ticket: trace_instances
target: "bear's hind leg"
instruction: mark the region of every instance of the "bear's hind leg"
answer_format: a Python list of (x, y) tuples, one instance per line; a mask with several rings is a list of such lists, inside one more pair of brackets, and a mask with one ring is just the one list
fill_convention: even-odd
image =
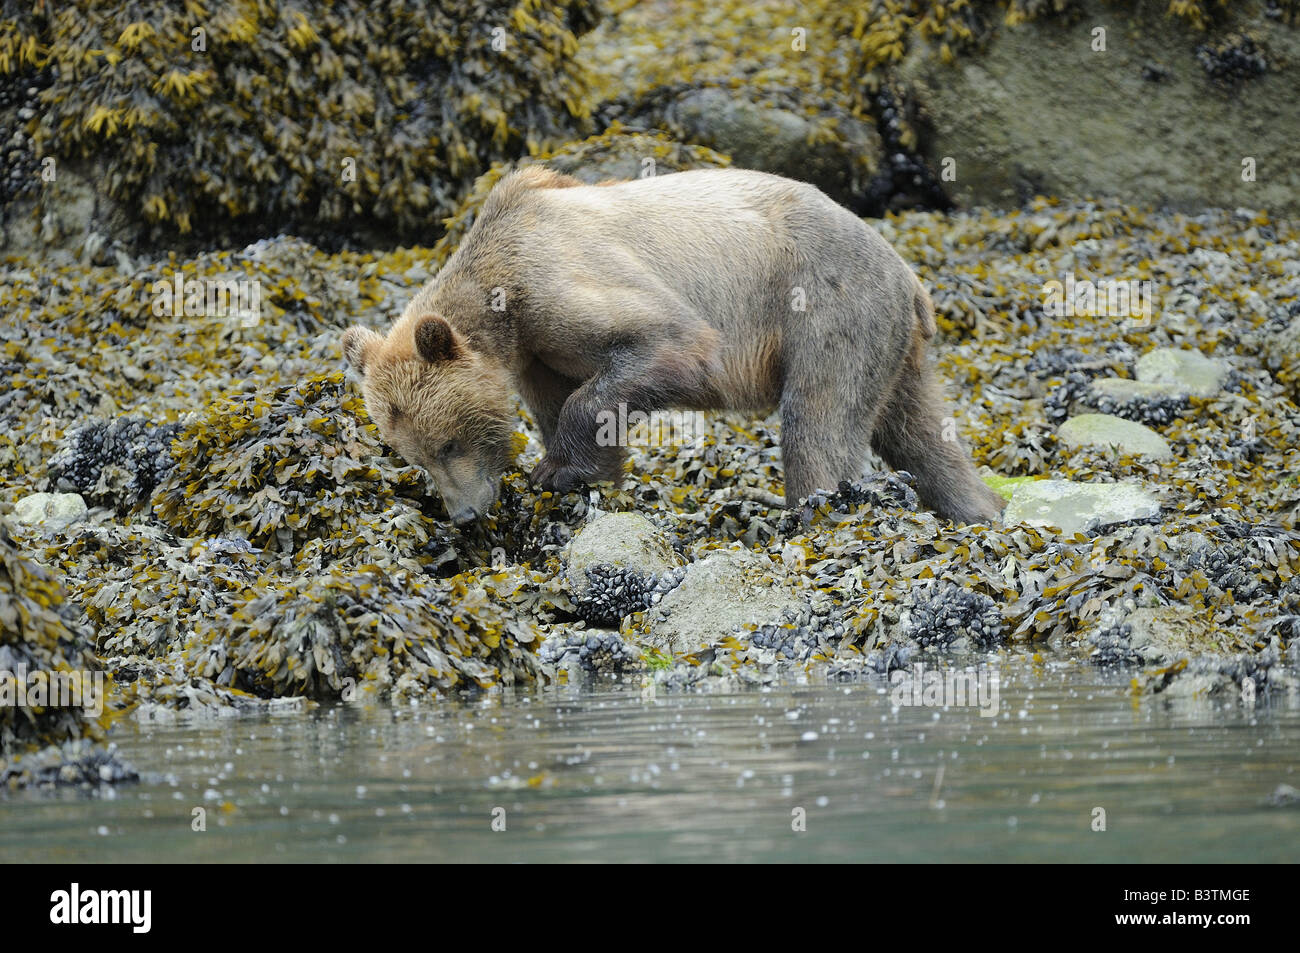
[(898, 377), (891, 397), (877, 420), (871, 441), (873, 449), (894, 469), (907, 471), (915, 477), (917, 491), (923, 503), (940, 515), (960, 523), (991, 523), (1000, 513), (1006, 502), (980, 479), (968, 452), (956, 437), (921, 341), (916, 340), (910, 351), (902, 374)]

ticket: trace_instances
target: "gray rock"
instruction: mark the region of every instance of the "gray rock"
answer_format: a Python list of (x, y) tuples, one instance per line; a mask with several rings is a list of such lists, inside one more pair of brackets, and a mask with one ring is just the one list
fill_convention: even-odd
[(707, 146), (731, 156), (735, 166), (762, 170), (815, 184), (838, 201), (845, 201), (862, 192), (868, 177), (879, 167), (883, 151), (882, 140), (873, 126), (850, 117), (840, 117), (836, 123), (836, 138), (816, 137), (814, 123), (803, 114), (768, 103), (749, 101), (741, 92), (718, 88), (701, 88), (686, 91), (666, 108), (661, 120), (677, 138)]
[(1058, 430), (1056, 437), (1069, 447), (1094, 446), (1117, 447), (1123, 452), (1143, 455), (1160, 460), (1170, 459), (1172, 455), (1168, 442), (1159, 434), (1143, 424), (1106, 414), (1082, 414), (1065, 421)]
[(590, 583), (585, 571), (600, 564), (633, 570), (643, 574), (659, 574), (681, 565), (683, 561), (666, 538), (645, 517), (633, 512), (601, 513), (585, 525), (575, 534), (566, 551), (566, 580), (574, 593), (580, 598), (586, 595)]
[(84, 517), (87, 512), (87, 506), (82, 497), (74, 493), (35, 493), (19, 499), (14, 505), (11, 517), (14, 522), (26, 525), (40, 525), (55, 529), (64, 527)]
[[(1166, 4), (1148, 4), (1122, 12), (1099, 0), (1078, 0), (1068, 18), (1043, 14), (1031, 22), (1009, 27), (990, 16), (994, 33), (980, 51), (961, 51), (953, 64), (944, 63), (937, 43), (915, 43), (898, 70), (926, 122), (920, 133), (922, 151), (934, 168), (947, 156), (957, 160), (951, 195), (963, 204), (1013, 206), (1036, 194), (1080, 198), (1111, 197), (1142, 206), (1167, 205), (1188, 209), (1246, 206), (1283, 214), (1300, 212), (1300, 163), (1285, 163), (1265, 176), (1266, 157), (1292, 155), (1300, 114), (1293, 63), (1300, 62), (1300, 31), (1262, 15), (1263, 4), (1231, 4), (1208, 35), (1165, 15)], [(1231, 31), (1250, 32), (1267, 52), (1271, 68), (1235, 88), (1211, 77), (1197, 55), (1198, 47)], [(1250, 156), (1260, 164), (1257, 181), (1242, 181), (1243, 159)], [(1107, 27), (1107, 50), (1092, 52), (1093, 28)], [(1146, 64), (1157, 64), (1165, 74), (1159, 83), (1143, 77)]]
[(749, 625), (778, 624), (784, 621), (807, 621), (809, 610), (796, 591), (794, 579), (783, 566), (747, 550), (723, 550), (712, 553), (690, 565), (681, 584), (666, 595), (660, 604), (646, 613), (646, 634), (643, 641), (654, 648), (676, 654), (696, 652), (716, 644), (738, 627)]
[(1204, 397), (1211, 397), (1219, 393), (1230, 370), (1225, 362), (1207, 357), (1198, 351), (1169, 348), (1157, 348), (1143, 355), (1136, 361), (1135, 376), (1139, 382), (1158, 385), (1171, 389), (1172, 393)]
[(1091, 526), (1103, 526), (1124, 521), (1151, 517), (1160, 513), (1160, 503), (1151, 491), (1139, 484), (1129, 482), (1105, 484), (1076, 482), (1065, 480), (1041, 480), (1021, 484), (1016, 487), (1003, 515), (1003, 523), (1008, 526), (1021, 523), (1037, 526), (1057, 526), (1068, 537)]

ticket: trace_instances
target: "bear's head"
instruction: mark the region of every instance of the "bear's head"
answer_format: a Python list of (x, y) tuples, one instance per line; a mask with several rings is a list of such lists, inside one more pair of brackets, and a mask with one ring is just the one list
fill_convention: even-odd
[(362, 326), (349, 328), (343, 336), (343, 351), (349, 363), (360, 372), (366, 409), (386, 442), (408, 462), (422, 467), (432, 476), (452, 520), (461, 526), (485, 512), (495, 500), (501, 474), (511, 462), (514, 425), (508, 374), (501, 366), (489, 361), (439, 315), (429, 314), (396, 323), (386, 338)]

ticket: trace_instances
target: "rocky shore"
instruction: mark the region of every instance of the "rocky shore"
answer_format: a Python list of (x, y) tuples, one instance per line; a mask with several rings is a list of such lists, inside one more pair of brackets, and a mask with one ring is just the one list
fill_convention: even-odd
[[(796, 95), (800, 69), (828, 70), (831, 60), (768, 63), (756, 52), (746, 68), (682, 50), (690, 64), (637, 51), (658, 34), (651, 4), (617, 12), (578, 46), (557, 42), (552, 55), (588, 64), (589, 98), (536, 145), (482, 138), (474, 175), (439, 200), (446, 226), (412, 247), (342, 247), (329, 217), (309, 221), (315, 240), (279, 235), (165, 250), (166, 220), (121, 228), (97, 213), (39, 239), (42, 214), (67, 224), (75, 206), (16, 194), (8, 204), (11, 245), (0, 266), (0, 672), (103, 674), (107, 692), (101, 713), (37, 704), (0, 706), (0, 784), (95, 784), (134, 777), (107, 744), (120, 721), (219, 716), (286, 706), (405, 703), (518, 686), (614, 677), (640, 680), (646, 691), (729, 690), (790, 677), (872, 679), (923, 661), (957, 665), (1024, 645), (1064, 664), (1123, 667), (1138, 694), (1268, 694), (1300, 687), (1290, 643), (1300, 630), (1300, 225), (1283, 209), (1199, 201), (1195, 211), (1118, 198), (1032, 198), (1003, 210), (947, 207), (985, 194), (944, 192), (932, 151), (945, 146), (909, 125), (890, 64), (902, 58), (866, 42), (889, 24), (846, 30), (854, 57), (875, 50), (876, 90), (830, 86), (813, 101)], [(521, 410), (519, 470), (506, 477), (498, 506), (476, 526), (454, 528), (425, 477), (383, 446), (341, 358), (340, 333), (352, 323), (384, 328), (453, 250), (491, 186), (512, 166), (540, 162), (590, 180), (736, 163), (796, 174), (799, 157), (753, 124), (774, 123), (797, 142), (825, 142), (808, 160), (826, 189), (865, 213), (933, 291), (940, 331), (933, 351), (953, 412), (952, 426), (1009, 506), (996, 526), (952, 526), (919, 507), (908, 477), (870, 459), (862, 478), (783, 509), (778, 419), (708, 414), (701, 432), (663, 446), (635, 438), (624, 480), (561, 496), (535, 491), (525, 477), (542, 453), (537, 431)], [(593, 28), (575, 3), (541, 5), (581, 37)], [(212, 307), (210, 289), (256, 288), (256, 305)], [(746, 96), (723, 94), (707, 63), (744, 74)], [(632, 58), (644, 65), (621, 93), (612, 79)], [(666, 62), (690, 82), (665, 85)]]

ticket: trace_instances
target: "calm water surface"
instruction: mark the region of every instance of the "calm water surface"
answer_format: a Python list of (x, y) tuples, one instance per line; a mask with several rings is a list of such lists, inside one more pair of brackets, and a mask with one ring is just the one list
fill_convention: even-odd
[[(144, 780), (96, 794), (27, 792), (0, 796), (0, 861), (544, 861), (1294, 861), (1300, 851), (1300, 805), (1274, 806), (1269, 797), (1282, 783), (1300, 788), (1300, 698), (1281, 696), (1247, 709), (1236, 697), (1221, 702), (1134, 699), (1128, 675), (1009, 653), (999, 657), (1001, 714), (984, 719), (975, 708), (894, 707), (886, 682), (788, 684), (730, 695), (665, 693), (644, 700), (638, 681), (591, 690), (564, 688), (396, 709), (333, 707), (308, 712), (117, 728), (116, 743)], [(206, 810), (207, 831), (191, 830), (196, 807)], [(1092, 831), (1096, 808), (1104, 809), (1106, 831)], [(807, 830), (791, 829), (801, 813)]]

